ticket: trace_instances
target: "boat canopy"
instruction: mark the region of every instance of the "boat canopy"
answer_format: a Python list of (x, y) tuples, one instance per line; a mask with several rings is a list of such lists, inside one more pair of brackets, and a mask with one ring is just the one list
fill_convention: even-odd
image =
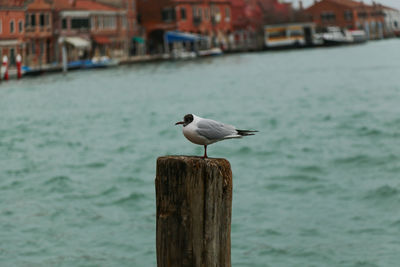
[(70, 44), (77, 48), (81, 48), (82, 49), (86, 48), (90, 48), (90, 42), (80, 37), (68, 37), (64, 39), (66, 40), (65, 41)]
[(165, 40), (167, 43), (180, 42), (192, 42), (197, 41), (204, 40), (207, 38), (205, 37), (200, 35), (183, 32), (175, 31), (169, 31), (165, 33)]

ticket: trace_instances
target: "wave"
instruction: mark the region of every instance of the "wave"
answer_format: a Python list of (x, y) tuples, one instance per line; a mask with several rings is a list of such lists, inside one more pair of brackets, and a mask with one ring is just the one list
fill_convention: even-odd
[(363, 126), (364, 127), (357, 128), (356, 131), (357, 135), (362, 137), (371, 136), (382, 136), (386, 134), (381, 130), (374, 128)]
[[(113, 205), (122, 206), (126, 205), (131, 206), (137, 206), (137, 202), (142, 199), (145, 198), (145, 194), (139, 193), (134, 192), (125, 197), (122, 197), (113, 201), (106, 203), (99, 203), (98, 206), (108, 206)], [(105, 192), (107, 191), (103, 192), (106, 193), (110, 194), (113, 192)]]
[(368, 199), (382, 200), (391, 198), (396, 197), (399, 195), (400, 190), (394, 187), (388, 185), (384, 185), (372, 190), (371, 190), (366, 194), (365, 198)]
[(295, 167), (295, 169), (301, 172), (312, 173), (320, 174), (324, 174), (325, 173), (324, 169), (317, 165), (307, 165), (305, 166), (301, 166)]
[(122, 205), (129, 204), (131, 203), (135, 205), (137, 201), (145, 197), (145, 195), (141, 193), (131, 193), (129, 196), (118, 199), (115, 201), (111, 203), (114, 205)]
[(71, 185), (72, 181), (68, 176), (65, 176), (61, 175), (59, 176), (55, 176), (51, 178), (44, 182), (44, 185), (48, 187), (50, 192), (70, 192), (72, 189)]
[(315, 176), (306, 175), (300, 174), (293, 174), (291, 175), (279, 176), (275, 176), (270, 178), (271, 180), (290, 181), (295, 181), (311, 183), (320, 181), (321, 179)]
[(378, 157), (376, 156), (372, 156), (364, 154), (358, 154), (358, 155), (342, 157), (340, 158), (334, 159), (333, 162), (336, 165), (354, 165), (358, 166), (371, 165), (375, 166), (379, 165), (383, 165), (393, 161), (396, 161), (398, 157), (392, 154)]
[(87, 164), (86, 163), (85, 167), (92, 168), (102, 168), (106, 166), (107, 164), (103, 162), (95, 162)]

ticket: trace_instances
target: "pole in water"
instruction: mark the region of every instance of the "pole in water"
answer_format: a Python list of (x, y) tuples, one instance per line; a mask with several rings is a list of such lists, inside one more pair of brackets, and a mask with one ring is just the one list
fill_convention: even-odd
[(8, 70), (8, 58), (5, 54), (5, 56), (3, 56), (2, 69), (2, 73), (4, 73), (4, 80), (8, 80), (9, 79)]
[(19, 53), (16, 57), (17, 73), (17, 78), (20, 79), (22, 78), (22, 58), (20, 54)]

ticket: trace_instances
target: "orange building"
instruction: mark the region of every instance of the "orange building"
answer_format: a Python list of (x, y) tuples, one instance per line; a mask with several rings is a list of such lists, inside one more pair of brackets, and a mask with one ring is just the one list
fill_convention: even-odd
[[(54, 29), (55, 37), (59, 43), (65, 41), (68, 45), (68, 52), (69, 60), (74, 60), (98, 56), (121, 57), (127, 55), (128, 48), (126, 11), (117, 7), (91, 0), (54, 0), (55, 31)], [(59, 45), (58, 51), (57, 61), (61, 62), (61, 48)]]
[(348, 29), (364, 29), (370, 39), (383, 38), (385, 17), (382, 6), (377, 4), (369, 5), (364, 3), (351, 0), (323, 0), (321, 1), (317, 1), (311, 6), (304, 11), (309, 14), (314, 23), (321, 29), (330, 26), (336, 26)]
[(0, 60), (2, 60), (3, 56), (7, 56), (9, 60), (11, 66), (15, 65), (15, 58), (17, 54), (24, 55), (24, 20), (25, 16), (24, 9), (24, 0), (0, 0)]
[(28, 2), (25, 13), (25, 35), (24, 37), (26, 46), (25, 51), (24, 64), (31, 66), (40, 66), (52, 63), (54, 57), (53, 48), (54, 42), (53, 38), (52, 15), (52, 0), (33, 0)]
[(206, 36), (218, 43), (226, 41), (227, 37), (232, 30), (231, 2), (228, 0), (160, 0), (154, 1), (138, 0), (138, 12), (139, 22), (145, 29), (147, 34), (147, 38), (151, 47), (158, 52), (160, 52), (160, 47), (163, 47), (163, 36), (166, 31), (174, 30), (199, 34)]

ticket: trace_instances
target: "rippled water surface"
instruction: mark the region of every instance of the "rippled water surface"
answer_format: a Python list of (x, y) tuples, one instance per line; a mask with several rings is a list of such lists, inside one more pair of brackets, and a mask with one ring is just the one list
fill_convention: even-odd
[(155, 197), (154, 184), (156, 157), (168, 154), (202, 155), (202, 148), (186, 141), (174, 123), (188, 112), (223, 121), (244, 128), (259, 129), (258, 135), (244, 139), (223, 141), (209, 147), (209, 156), (226, 158), (231, 162), (234, 178), (232, 233), (232, 266), (398, 266), (400, 256), (400, 39), (348, 47), (232, 55), (195, 61), (142, 64), (107, 70), (72, 72), (65, 76), (60, 74), (0, 83), (0, 266), (155, 266)]

